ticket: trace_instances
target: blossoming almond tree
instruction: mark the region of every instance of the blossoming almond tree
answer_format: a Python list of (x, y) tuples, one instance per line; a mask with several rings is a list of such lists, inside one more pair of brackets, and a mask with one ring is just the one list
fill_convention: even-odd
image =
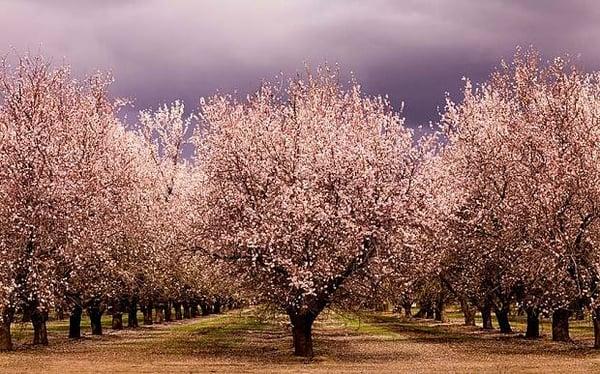
[(84, 82), (78, 82), (71, 78), (69, 69), (66, 65), (55, 69), (40, 57), (20, 57), (14, 69), (4, 61), (0, 75), (0, 88), (3, 100), (0, 109), (0, 124), (2, 135), (0, 149), (2, 185), (6, 193), (2, 203), (5, 223), (0, 231), (2, 248), (6, 254), (8, 274), (4, 274), (3, 284), (9, 285), (10, 290), (0, 304), (4, 311), (9, 310), (8, 317), (17, 309), (30, 314), (34, 329), (34, 344), (47, 344), (45, 324), (48, 310), (67, 287), (69, 277), (61, 266), (69, 256), (86, 256), (86, 252), (75, 250), (97, 228), (92, 223), (94, 213), (112, 208), (99, 199), (98, 189), (105, 182), (99, 169), (106, 165), (97, 158), (99, 148), (104, 146), (104, 134), (114, 122), (111, 104), (103, 101), (107, 80), (97, 75)]
[(285, 92), (268, 83), (243, 103), (226, 96), (217, 96), (201, 102), (201, 114), (208, 127), (199, 149), (200, 168), (204, 176), (199, 207), (204, 224), (198, 226), (201, 247), (236, 268), (241, 281), (260, 295), (261, 299), (271, 303), (287, 313), (291, 321), (295, 355), (313, 356), (311, 325), (348, 279), (367, 266), (375, 258), (384, 259), (394, 254), (389, 244), (392, 231), (401, 226), (410, 214), (406, 208), (411, 199), (412, 185), (421, 153), (413, 144), (412, 132), (403, 126), (403, 121), (383, 97), (365, 97), (355, 81), (347, 89), (340, 85), (338, 72), (326, 67), (290, 82)]
[(453, 234), (452, 251), (460, 250), (467, 265), (452, 270), (456, 283), (469, 286), (475, 293), (506, 304), (517, 298), (528, 313), (528, 337), (539, 337), (539, 312), (549, 311), (553, 316), (553, 340), (568, 340), (568, 320), (570, 311), (585, 305), (594, 308), (598, 290), (598, 256), (594, 246), (598, 233), (598, 162), (598, 75), (585, 74), (560, 58), (543, 66), (536, 51), (517, 52), (513, 65), (504, 63), (489, 82), (473, 90), (468, 84), (463, 102), (458, 105), (450, 103), (445, 117), (449, 138), (444, 159), (454, 170), (448, 188), (462, 192), (462, 202), (450, 229)]

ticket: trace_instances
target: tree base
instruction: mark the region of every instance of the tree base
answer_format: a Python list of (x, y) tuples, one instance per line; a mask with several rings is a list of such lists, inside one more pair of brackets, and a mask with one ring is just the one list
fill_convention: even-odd
[(81, 338), (81, 320), (83, 311), (80, 305), (76, 305), (71, 312), (69, 319), (69, 338), (73, 339), (77, 339)]
[(565, 309), (559, 309), (554, 312), (552, 318), (552, 340), (554, 341), (567, 342), (571, 341), (569, 333), (569, 322), (570, 312)]

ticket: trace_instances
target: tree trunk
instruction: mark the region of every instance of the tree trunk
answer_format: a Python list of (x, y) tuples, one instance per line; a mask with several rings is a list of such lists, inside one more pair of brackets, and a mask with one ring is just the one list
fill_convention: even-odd
[(575, 309), (575, 320), (581, 321), (585, 319), (585, 311), (584, 313), (585, 307), (585, 303), (583, 300), (579, 300), (576, 304)]
[(412, 316), (412, 302), (404, 302), (402, 305), (402, 306), (404, 310), (404, 314), (405, 318), (410, 319)]
[(137, 301), (134, 299), (132, 299), (129, 304), (128, 309), (128, 327), (131, 328), (136, 328), (140, 325), (139, 324), (137, 316)]
[(420, 303), (420, 308), (416, 315), (414, 316), (417, 318), (428, 318), (432, 319), (434, 316), (434, 314), (432, 306), (430, 302), (422, 302), (424, 303)]
[(182, 320), (183, 318), (181, 307), (181, 303), (177, 302), (176, 302), (172, 305), (174, 305), (175, 313), (175, 319), (178, 320)]
[(143, 316), (144, 314), (143, 323), (145, 325), (152, 325), (153, 323), (153, 308), (152, 304), (148, 304), (143, 307)]
[(1, 315), (0, 324), (0, 351), (9, 351), (13, 349), (12, 339), (11, 334), (11, 324), (14, 314), (11, 309), (10, 311), (2, 311)]
[(314, 357), (312, 338), (312, 326), (315, 318), (310, 314), (302, 314), (300, 315), (290, 315), (290, 319), (292, 324), (292, 328), (294, 351), (294, 355), (304, 357)]
[(475, 326), (475, 313), (473, 309), (469, 304), (467, 299), (465, 298), (461, 298), (461, 309), (463, 313), (464, 317), (464, 324), (467, 326)]
[(570, 341), (569, 330), (569, 320), (570, 312), (566, 309), (561, 308), (554, 311), (552, 318), (552, 341)]
[(525, 338), (536, 339), (540, 337), (540, 326), (539, 313), (536, 309), (532, 308), (526, 308), (527, 318), (527, 326)]
[(434, 320), (436, 321), (443, 322), (444, 320), (444, 305), (443, 301), (439, 300), (435, 303), (434, 312)]
[(77, 339), (81, 338), (81, 319), (83, 311), (81, 305), (75, 305), (71, 311), (69, 319), (69, 338), (73, 339)]
[(23, 312), (21, 322), (26, 323), (31, 322), (31, 315), (32, 313), (29, 307), (27, 307), (23, 309)]
[(172, 307), (171, 302), (168, 302), (165, 304), (164, 313), (165, 322), (172, 322)]
[(496, 316), (500, 329), (501, 333), (503, 333), (507, 334), (512, 333), (512, 329), (510, 325), (509, 319), (508, 317), (509, 311), (506, 307), (501, 309), (496, 309), (495, 312)]
[(198, 305), (195, 301), (194, 304), (193, 302), (190, 308), (191, 310), (191, 317), (194, 318), (198, 317), (199, 315)]
[(158, 304), (155, 309), (156, 309), (155, 318), (155, 322), (159, 324), (162, 324), (164, 321), (164, 315), (163, 313), (164, 309), (164, 305), (162, 304)]
[(183, 314), (183, 318), (187, 319), (191, 318), (191, 310), (189, 304), (186, 302), (184, 302), (183, 305), (183, 309), (184, 313)]
[(48, 319), (48, 311), (40, 311), (36, 308), (31, 314), (31, 320), (34, 330), (33, 345), (48, 345), (47, 327), (46, 323)]
[(490, 306), (486, 304), (481, 308), (481, 312), (483, 324), (483, 329), (485, 330), (489, 330), (493, 329), (493, 327), (491, 315), (491, 308)]
[(64, 320), (64, 310), (62, 308), (58, 308), (56, 311), (56, 316), (57, 320), (62, 321)]
[(123, 301), (119, 301), (113, 305), (112, 319), (112, 323), (111, 326), (113, 330), (122, 330), (123, 328), (123, 321), (122, 319), (124, 302)]
[(426, 310), (425, 312), (427, 320), (428, 319), (434, 319), (435, 315), (434, 310), (432, 306), (429, 306)]
[(200, 305), (201, 315), (204, 316), (208, 316), (210, 313), (210, 309), (208, 304), (204, 302), (203, 302), (198, 305)]
[(213, 305), (213, 310), (215, 314), (220, 314), (221, 312), (221, 303), (219, 299), (216, 299)]
[(598, 307), (592, 310), (592, 317), (594, 329), (594, 348), (599, 350), (600, 346), (600, 307)]
[(102, 335), (102, 326), (101, 321), (103, 312), (98, 304), (92, 304), (88, 309), (88, 314), (90, 319), (91, 329), (92, 335)]
[(123, 324), (122, 315), (123, 315), (121, 311), (114, 311), (112, 317), (112, 329), (115, 330), (122, 330), (123, 328)]

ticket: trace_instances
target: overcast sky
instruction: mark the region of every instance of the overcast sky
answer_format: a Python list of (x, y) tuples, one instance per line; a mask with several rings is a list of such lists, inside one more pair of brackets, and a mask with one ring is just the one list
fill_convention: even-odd
[(304, 60), (316, 65), (325, 61), (339, 63), (344, 71), (354, 71), (368, 93), (388, 94), (395, 106), (405, 101), (405, 115), (410, 125), (435, 120), (446, 91), (458, 95), (462, 75), (479, 81), (485, 78), (501, 58), (510, 58), (516, 45), (535, 45), (548, 58), (564, 53), (581, 54), (581, 64), (588, 69), (597, 69), (600, 64), (600, 1), (421, 0), (408, 1), (376, 0), (257, 0), (170, 0), (0, 0), (0, 52), (40, 51), (59, 62), (65, 57), (78, 74), (88, 74), (96, 70), (111, 70), (117, 80), (113, 90), (115, 95), (136, 98), (136, 108), (154, 107), (181, 97), (189, 108), (197, 108), (198, 98), (218, 91), (246, 93), (257, 88), (262, 79), (271, 79), (279, 72), (292, 73), (302, 69)]

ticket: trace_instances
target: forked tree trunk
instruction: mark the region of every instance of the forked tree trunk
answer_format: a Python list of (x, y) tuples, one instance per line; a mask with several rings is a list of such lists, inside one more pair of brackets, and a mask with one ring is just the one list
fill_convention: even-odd
[(492, 319), (491, 314), (491, 308), (489, 305), (485, 304), (481, 309), (482, 320), (483, 324), (483, 329), (485, 330), (489, 330), (493, 329)]
[(598, 307), (592, 310), (592, 317), (594, 329), (594, 348), (599, 350), (600, 346), (600, 307)]
[(552, 341), (570, 341), (569, 330), (569, 320), (570, 312), (566, 309), (561, 308), (554, 311), (552, 318)]
[(36, 308), (31, 314), (31, 320), (34, 330), (33, 345), (48, 345), (48, 340), (46, 323), (48, 318), (48, 313), (45, 311), (40, 311)]
[(464, 324), (467, 326), (475, 326), (475, 311), (469, 304), (467, 299), (465, 298), (461, 298), (461, 309), (463, 313), (464, 317)]
[(527, 326), (526, 333), (525, 337), (531, 339), (536, 339), (540, 337), (540, 327), (539, 312), (534, 308), (526, 308), (527, 320)]
[(177, 302), (176, 302), (172, 305), (174, 305), (175, 313), (175, 319), (178, 320), (182, 320), (183, 318), (181, 307), (181, 303)]
[(88, 307), (88, 313), (90, 320), (91, 329), (92, 335), (102, 335), (103, 331), (102, 330), (102, 326), (101, 321), (103, 313), (99, 305), (95, 304)]
[(81, 320), (83, 311), (81, 305), (75, 305), (72, 309), (70, 314), (69, 321), (69, 338), (73, 339), (77, 339), (81, 338)]
[(11, 334), (11, 325), (14, 314), (11, 309), (11, 311), (2, 311), (0, 317), (0, 351), (8, 351), (13, 349), (12, 339)]
[(128, 327), (131, 328), (136, 328), (140, 325), (139, 324), (137, 316), (137, 302), (135, 299), (131, 300), (128, 306)]
[(496, 316), (500, 329), (501, 333), (503, 333), (507, 334), (512, 333), (512, 329), (509, 320), (508, 316), (509, 312), (507, 308), (504, 308), (500, 309), (496, 309), (495, 312)]
[(292, 326), (292, 330), (294, 350), (294, 355), (304, 357), (313, 357), (314, 355), (312, 337), (312, 327), (315, 317), (311, 314), (303, 314), (297, 315), (290, 314), (290, 318)]

